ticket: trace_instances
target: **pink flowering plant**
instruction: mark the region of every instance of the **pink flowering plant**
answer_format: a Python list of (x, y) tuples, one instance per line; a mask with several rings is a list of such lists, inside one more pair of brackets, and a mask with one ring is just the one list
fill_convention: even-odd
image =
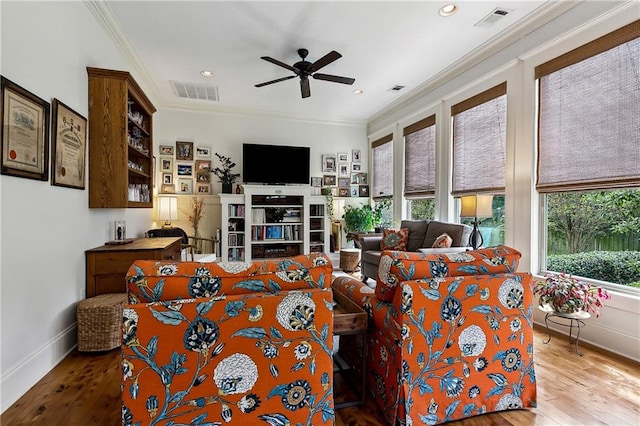
[(593, 312), (598, 318), (600, 310), (603, 305), (602, 301), (612, 298), (607, 291), (601, 287), (581, 281), (565, 273), (555, 274), (550, 274), (545, 275), (545, 280), (536, 281), (534, 285), (534, 293), (539, 295), (539, 303), (542, 305), (550, 305), (560, 312), (571, 313), (580, 311)]

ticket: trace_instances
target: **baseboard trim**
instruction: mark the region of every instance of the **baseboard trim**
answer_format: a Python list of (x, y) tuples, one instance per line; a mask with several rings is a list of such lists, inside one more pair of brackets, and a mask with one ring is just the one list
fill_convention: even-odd
[(75, 323), (56, 336), (49, 342), (38, 349), (14, 368), (5, 374), (0, 380), (0, 396), (1, 412), (3, 412), (13, 404), (69, 354), (77, 346), (77, 338), (76, 325)]

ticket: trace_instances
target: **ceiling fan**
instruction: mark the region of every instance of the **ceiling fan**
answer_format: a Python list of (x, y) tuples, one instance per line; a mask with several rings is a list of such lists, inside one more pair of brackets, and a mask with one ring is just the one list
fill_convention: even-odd
[(301, 48), (297, 51), (302, 60), (296, 63), (291, 66), (273, 58), (266, 56), (260, 58), (294, 72), (295, 75), (285, 77), (254, 85), (257, 87), (261, 87), (275, 83), (291, 79), (297, 76), (300, 78), (300, 83), (302, 98), (306, 98), (310, 96), (309, 76), (315, 79), (351, 85), (355, 82), (354, 78), (345, 77), (319, 73), (317, 71), (343, 56), (339, 52), (332, 51), (316, 61), (312, 63), (305, 59), (308, 55), (308, 49)]

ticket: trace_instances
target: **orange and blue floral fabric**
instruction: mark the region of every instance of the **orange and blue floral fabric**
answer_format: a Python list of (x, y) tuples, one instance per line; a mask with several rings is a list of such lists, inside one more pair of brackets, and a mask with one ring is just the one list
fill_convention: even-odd
[(515, 249), (505, 246), (498, 246), (472, 251), (451, 253), (429, 254), (401, 251), (383, 251), (381, 254), (377, 274), (375, 294), (380, 301), (392, 301), (398, 284), (403, 281), (450, 276), (457, 276), (483, 274), (491, 274), (516, 271), (521, 254)]
[[(452, 271), (447, 264), (446, 274), (421, 279), (406, 280), (401, 277), (391, 300), (383, 302), (366, 284), (349, 277), (337, 277), (331, 288), (344, 294), (368, 312), (371, 319), (367, 357), (367, 377), (370, 390), (389, 424), (437, 424), (489, 412), (536, 406), (536, 384), (533, 356), (533, 305), (532, 278), (528, 273), (498, 273), (495, 268), (473, 264), (459, 272), (469, 273), (475, 271), (476, 275), (445, 276)], [(502, 254), (493, 262), (505, 269), (516, 270), (520, 254), (509, 247), (492, 248)], [(418, 268), (403, 257), (405, 270), (414, 270)], [(427, 263), (420, 255), (417, 262)], [(493, 259), (484, 248), (484, 256)]]
[(224, 423), (252, 425), (315, 425), (334, 424), (332, 358), (332, 294), (329, 288), (283, 292), (276, 294), (249, 294), (127, 305), (124, 310), (122, 357), (122, 425), (220, 425)]
[(330, 286), (332, 267), (331, 260), (322, 252), (288, 258), (249, 262), (213, 262), (209, 263), (141, 260), (136, 260), (127, 273), (127, 291), (130, 303), (165, 301), (169, 300), (264, 292), (274, 293), (303, 288), (326, 288)]

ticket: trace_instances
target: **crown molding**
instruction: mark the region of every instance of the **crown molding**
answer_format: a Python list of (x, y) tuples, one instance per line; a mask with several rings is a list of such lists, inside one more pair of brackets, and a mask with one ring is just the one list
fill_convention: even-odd
[(407, 106), (426, 95), (430, 92), (494, 55), (537, 29), (581, 3), (581, 0), (571, 0), (569, 1), (552, 1), (545, 3), (521, 20), (516, 22), (498, 36), (488, 41), (481, 46), (452, 64), (402, 97), (372, 115), (366, 120), (369, 124)]
[(161, 93), (154, 80), (135, 51), (118, 24), (108, 4), (102, 0), (82, 0), (97, 21), (125, 55), (131, 64), (132, 68), (136, 70), (136, 79), (145, 89), (146, 93), (158, 109), (190, 111), (194, 112), (240, 116), (240, 115), (306, 122), (355, 126), (366, 126), (367, 120), (359, 118), (350, 118), (326, 116), (309, 116), (246, 108), (232, 107), (224, 107), (217, 105), (201, 105), (197, 104), (187, 105), (174, 102), (165, 98)]
[(235, 107), (212, 105), (207, 105), (168, 103), (164, 103), (163, 110), (169, 110), (223, 115), (236, 116), (250, 116), (259, 118), (280, 119), (290, 121), (294, 121), (321, 124), (327, 124), (353, 126), (367, 126), (367, 119), (327, 116), (292, 114), (281, 112)]

